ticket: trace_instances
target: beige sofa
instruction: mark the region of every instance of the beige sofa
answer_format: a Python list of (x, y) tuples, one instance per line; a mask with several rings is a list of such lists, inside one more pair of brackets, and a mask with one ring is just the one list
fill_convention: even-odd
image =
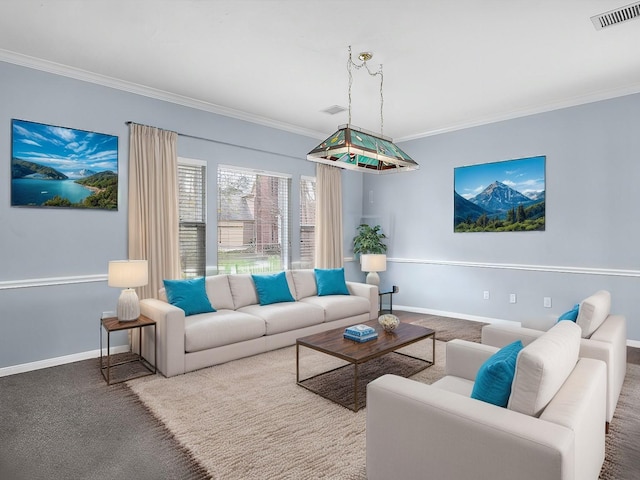
[[(576, 322), (581, 328), (580, 356), (604, 361), (607, 367), (607, 424), (612, 420), (626, 374), (627, 363), (626, 330), (626, 320), (624, 316), (610, 314), (610, 307), (611, 301), (609, 292), (601, 290), (586, 298), (580, 304), (579, 314)], [(500, 324), (492, 324), (482, 328), (482, 343), (497, 347), (501, 347), (519, 339), (526, 345), (542, 335), (544, 331)]]
[[(164, 291), (159, 292), (161, 299), (143, 299), (140, 303), (141, 313), (157, 322), (157, 369), (168, 377), (294, 344), (297, 338), (330, 329), (356, 324), (378, 318), (378, 290), (376, 286), (346, 281), (350, 295), (336, 295), (318, 296), (314, 270), (292, 270), (285, 273), (290, 292), (296, 301), (260, 305), (253, 279), (250, 274), (235, 274), (210, 276), (205, 278), (207, 295), (216, 312), (198, 314), (185, 317), (185, 311), (168, 303)], [(143, 353), (146, 358), (153, 358), (153, 337), (143, 331)]]
[(482, 364), (499, 349), (494, 347), (460, 340), (449, 341), (446, 347), (446, 376), (431, 385), (392, 375), (385, 375), (371, 382), (367, 387), (366, 458), (367, 479), (372, 480), (402, 479), (511, 480), (597, 480), (606, 453), (604, 436), (606, 369), (603, 361), (577, 357), (580, 346), (580, 330), (574, 322), (561, 322), (518, 353), (507, 408), (470, 398), (477, 372)]

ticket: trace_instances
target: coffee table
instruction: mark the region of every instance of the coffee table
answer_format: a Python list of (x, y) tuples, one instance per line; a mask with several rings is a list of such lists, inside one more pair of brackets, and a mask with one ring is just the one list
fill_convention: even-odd
[[(406, 376), (410, 376), (433, 365), (435, 361), (435, 331), (425, 327), (401, 322), (393, 332), (385, 332), (375, 319), (364, 324), (374, 327), (378, 333), (378, 338), (364, 343), (360, 343), (343, 338), (344, 328), (338, 328), (297, 339), (296, 344), (296, 381), (298, 385), (354, 411), (358, 411), (360, 407), (358, 403), (358, 388), (359, 366), (373, 359), (392, 353), (420, 361), (420, 367)], [(310, 380), (329, 373), (349, 366), (350, 363), (354, 366), (353, 407), (348, 401), (340, 402), (307, 385)], [(301, 347), (309, 348), (346, 361), (349, 364), (300, 380), (300, 351)], [(428, 338), (432, 338), (431, 361), (403, 353), (396, 350)]]

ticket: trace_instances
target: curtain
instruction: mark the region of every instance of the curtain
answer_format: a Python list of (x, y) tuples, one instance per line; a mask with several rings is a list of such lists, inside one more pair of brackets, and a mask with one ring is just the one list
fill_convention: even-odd
[(176, 279), (181, 277), (179, 241), (177, 154), (177, 133), (137, 124), (130, 124), (129, 176), (128, 247), (129, 259), (147, 259), (149, 267), (149, 284), (136, 290), (140, 298), (157, 298), (159, 289), (163, 287), (163, 279)]
[(316, 223), (315, 262), (317, 268), (339, 268), (343, 266), (343, 237), (341, 169), (323, 164), (317, 164), (316, 185)]

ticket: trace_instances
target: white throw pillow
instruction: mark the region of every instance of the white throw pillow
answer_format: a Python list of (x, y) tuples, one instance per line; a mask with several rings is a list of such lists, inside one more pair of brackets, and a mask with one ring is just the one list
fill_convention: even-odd
[(538, 417), (552, 399), (573, 370), (577, 362), (580, 345), (580, 329), (575, 323), (568, 321), (562, 321), (521, 350), (517, 359), (516, 368), (510, 396), (507, 408), (525, 414)]
[(610, 292), (601, 290), (580, 302), (579, 313), (576, 322), (582, 331), (582, 338), (589, 338), (600, 326), (606, 319), (610, 312), (611, 301)]

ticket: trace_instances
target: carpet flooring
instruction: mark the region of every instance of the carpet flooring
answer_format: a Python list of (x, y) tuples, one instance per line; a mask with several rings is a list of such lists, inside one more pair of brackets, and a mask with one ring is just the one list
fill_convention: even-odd
[(170, 431), (156, 419), (125, 384), (107, 386), (100, 373), (98, 359), (92, 359), (0, 378), (0, 479), (7, 480), (106, 480), (133, 479), (142, 480), (176, 479), (197, 480), (211, 478), (188, 451), (178, 443)]
[[(289, 479), (312, 478), (365, 480), (364, 442), (366, 409), (355, 413), (295, 385), (295, 349), (291, 347), (167, 379), (159, 374), (108, 387), (100, 374), (96, 359), (0, 378), (0, 479), (188, 479)], [(601, 480), (628, 480), (640, 478), (640, 365), (630, 363), (623, 389), (607, 440), (607, 453), (601, 476)], [(439, 340), (463, 337), (473, 340), (479, 339), (479, 325), (474, 322), (398, 312), (403, 321), (416, 322), (435, 329)], [(443, 375), (444, 344), (437, 341), (436, 364), (411, 378), (429, 383)], [(322, 371), (332, 361), (331, 357), (310, 351), (303, 356), (304, 375)]]

